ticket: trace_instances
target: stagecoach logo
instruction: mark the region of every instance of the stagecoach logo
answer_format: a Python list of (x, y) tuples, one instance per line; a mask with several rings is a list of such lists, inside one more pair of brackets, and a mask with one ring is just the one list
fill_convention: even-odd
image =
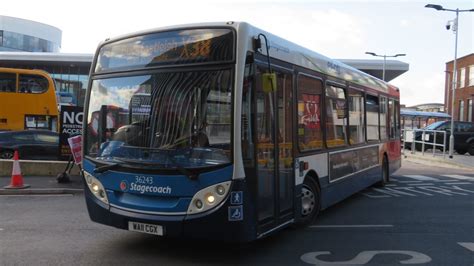
[(123, 180), (124, 181), (121, 181), (120, 185), (120, 189), (123, 191), (127, 191), (128, 189), (128, 185), (127, 181)]
[(171, 194), (172, 189), (168, 186), (165, 187), (161, 186), (156, 186), (144, 184), (138, 184), (133, 182), (129, 184), (126, 180), (122, 180), (120, 183), (120, 189), (124, 192), (129, 192), (127, 191), (133, 192), (137, 192), (141, 194), (148, 193), (170, 194)]

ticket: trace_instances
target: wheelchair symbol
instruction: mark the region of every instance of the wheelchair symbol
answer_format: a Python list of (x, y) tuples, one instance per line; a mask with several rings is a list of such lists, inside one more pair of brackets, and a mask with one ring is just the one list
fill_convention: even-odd
[(243, 220), (243, 207), (241, 206), (229, 206), (228, 209), (228, 220), (231, 221), (239, 221)]

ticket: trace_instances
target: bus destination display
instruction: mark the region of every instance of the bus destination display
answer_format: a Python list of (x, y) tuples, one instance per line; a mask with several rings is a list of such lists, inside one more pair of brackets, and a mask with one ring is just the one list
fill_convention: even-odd
[(194, 29), (190, 30), (183, 30), (155, 33), (126, 39), (104, 45), (100, 50), (96, 67), (95, 72), (100, 72), (127, 69), (133, 69), (151, 66), (162, 65), (228, 61), (232, 60), (233, 54), (233, 32), (229, 29)]

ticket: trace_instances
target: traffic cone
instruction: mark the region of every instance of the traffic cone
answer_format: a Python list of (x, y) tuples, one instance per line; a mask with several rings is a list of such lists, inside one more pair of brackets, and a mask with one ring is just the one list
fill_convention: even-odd
[(23, 178), (21, 172), (18, 152), (16, 149), (14, 153), (13, 164), (11, 181), (10, 185), (3, 187), (6, 189), (22, 189), (30, 187), (29, 185), (23, 183)]

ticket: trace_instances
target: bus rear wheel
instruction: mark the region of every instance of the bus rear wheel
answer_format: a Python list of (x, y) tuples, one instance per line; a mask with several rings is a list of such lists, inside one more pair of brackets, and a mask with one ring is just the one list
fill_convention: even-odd
[(384, 155), (382, 165), (381, 180), (376, 184), (377, 186), (382, 187), (386, 185), (389, 181), (389, 166), (387, 156)]
[(320, 202), (320, 190), (319, 186), (314, 179), (310, 177), (306, 177), (303, 184), (301, 191), (301, 217), (297, 224), (304, 226), (311, 224), (319, 213), (321, 207)]

